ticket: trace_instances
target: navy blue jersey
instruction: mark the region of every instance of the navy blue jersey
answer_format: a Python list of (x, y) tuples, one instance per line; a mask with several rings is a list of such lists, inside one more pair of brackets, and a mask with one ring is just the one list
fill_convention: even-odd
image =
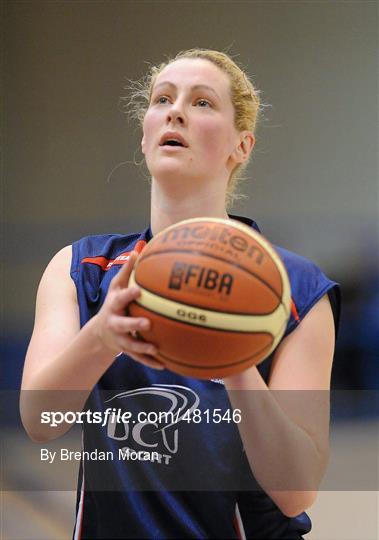
[[(230, 417), (232, 411), (227, 392), (221, 380), (200, 380), (182, 376), (166, 370), (160, 371), (146, 367), (121, 353), (94, 387), (85, 406), (88, 410), (101, 412), (103, 417), (107, 409), (129, 413), (131, 420), (119, 422), (109, 417), (106, 425), (86, 424), (83, 430), (83, 451), (109, 457), (105, 459), (82, 459), (79, 476), (76, 520), (74, 539), (153, 538), (221, 538), (298, 539), (311, 530), (310, 518), (304, 513), (294, 518), (286, 517), (255, 481), (246, 457), (236, 423)], [(133, 249), (140, 252), (152, 236), (148, 227), (141, 233), (126, 235), (117, 234), (86, 237), (73, 244), (71, 275), (76, 285), (82, 326), (99, 310), (106, 296), (110, 282)], [(317, 266), (306, 259), (276, 246), (288, 272), (292, 294), (291, 315), (284, 337), (294, 330), (314, 304), (327, 292), (330, 296), (337, 328), (339, 297), (337, 284), (326, 277)], [(258, 365), (259, 372), (267, 383), (273, 355)], [(216, 409), (225, 418), (217, 424), (209, 417)], [(257, 230), (257, 225), (250, 219), (231, 216), (246, 223)], [(152, 418), (139, 418), (140, 411), (156, 413)], [(159, 418), (161, 412), (170, 412), (171, 420)]]

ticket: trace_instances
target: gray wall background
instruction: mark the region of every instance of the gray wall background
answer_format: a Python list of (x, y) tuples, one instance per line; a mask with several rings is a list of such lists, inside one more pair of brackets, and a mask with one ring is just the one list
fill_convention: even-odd
[[(127, 232), (147, 226), (149, 215), (149, 187), (142, 171), (130, 163), (111, 171), (122, 162), (142, 159), (138, 147), (140, 135), (136, 127), (127, 123), (118, 103), (127, 79), (138, 79), (146, 70), (146, 62), (159, 63), (165, 55), (196, 46), (223, 49), (228, 47), (247, 68), (261, 92), (264, 102), (270, 104), (257, 131), (257, 143), (244, 191), (250, 197), (233, 210), (254, 217), (272, 241), (312, 259), (344, 287), (354, 282), (358, 288), (376, 269), (378, 258), (378, 101), (377, 1), (210, 1), (166, 1), (0, 0), (2, 51), (0, 57), (2, 78), (0, 104), (2, 141), (1, 172), (2, 269), (1, 273), (2, 335), (5, 340), (6, 377), (8, 387), (19, 382), (25, 348), (32, 329), (35, 295), (43, 269), (56, 251), (83, 235), (107, 232)], [(29, 538), (33, 533), (42, 538), (68, 538), (72, 529), (74, 505), (73, 493), (10, 493), (4, 504), (5, 538)], [(376, 539), (378, 516), (378, 494), (374, 492), (321, 492), (313, 511), (314, 527), (310, 539)], [(344, 425), (337, 454), (356, 449), (351, 440), (367, 449), (378, 433), (375, 422), (369, 440), (361, 426)]]
[(249, 1), (245, 2), (159, 1), (4, 1), (1, 68), (4, 76), (1, 105), (4, 145), (2, 170), (4, 270), (2, 284), (6, 335), (31, 333), (36, 290), (43, 269), (56, 251), (83, 235), (107, 232), (128, 232), (145, 227), (149, 219), (149, 187), (142, 170), (129, 162), (110, 172), (123, 161), (141, 160), (139, 129), (128, 123), (118, 103), (127, 80), (141, 77), (149, 62), (159, 63), (165, 55), (196, 46), (220, 49), (228, 48), (248, 70), (268, 106), (257, 132), (257, 145), (243, 190), (250, 198), (238, 204), (233, 210), (254, 217), (271, 241), (312, 259), (334, 278), (359, 280), (376, 265), (378, 223), (377, 104), (377, 3), (372, 1)]

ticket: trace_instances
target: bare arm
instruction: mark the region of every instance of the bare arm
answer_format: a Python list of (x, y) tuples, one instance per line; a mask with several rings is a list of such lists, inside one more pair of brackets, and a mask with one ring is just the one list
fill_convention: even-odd
[(286, 515), (291, 516), (297, 515), (314, 503), (319, 484), (325, 472), (328, 459), (329, 413), (329, 393), (331, 370), (334, 348), (334, 326), (332, 312), (328, 298), (326, 294), (310, 311), (296, 330), (282, 341), (275, 354), (268, 387), (255, 366), (240, 374), (226, 378), (225, 383), (233, 407), (242, 409), (242, 420), (239, 426), (246, 453), (255, 478)]
[(100, 311), (80, 329), (79, 311), (75, 286), (70, 276), (71, 254), (70, 245), (57, 253), (46, 268), (38, 288), (34, 329), (26, 357), (22, 382), (20, 404), (21, 417), (26, 431), (33, 440), (40, 441), (55, 438), (68, 430), (70, 426), (62, 424), (60, 428), (51, 428), (40, 424), (40, 414), (42, 410), (81, 411), (90, 392), (103, 373), (109, 368), (117, 354), (122, 351), (127, 352), (135, 359), (152, 367), (158, 368), (162, 366), (150, 356), (157, 352), (152, 345), (133, 339), (129, 333), (149, 325), (148, 319), (125, 317), (125, 307), (140, 294), (138, 288), (127, 288), (130, 273), (137, 255), (132, 253), (129, 260), (112, 280), (107, 296)]

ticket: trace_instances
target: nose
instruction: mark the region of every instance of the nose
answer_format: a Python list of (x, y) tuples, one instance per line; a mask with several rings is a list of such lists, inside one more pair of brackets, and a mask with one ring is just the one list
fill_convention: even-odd
[(170, 124), (175, 124), (177, 123), (181, 124), (185, 124), (186, 120), (185, 115), (183, 109), (183, 107), (178, 100), (176, 100), (169, 109), (167, 113), (167, 123)]

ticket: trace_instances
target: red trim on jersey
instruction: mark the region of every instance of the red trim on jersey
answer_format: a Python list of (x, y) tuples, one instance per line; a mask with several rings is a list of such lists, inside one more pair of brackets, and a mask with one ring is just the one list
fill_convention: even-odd
[(293, 299), (291, 297), (291, 312), (295, 319), (297, 323), (300, 323), (300, 318), (298, 314), (297, 308), (295, 304)]
[(86, 257), (81, 260), (81, 263), (88, 263), (97, 265), (101, 267), (103, 271), (108, 271), (114, 264), (118, 265), (122, 265), (127, 262), (132, 251), (136, 251), (137, 253), (141, 253), (147, 242), (144, 240), (139, 240), (136, 244), (133, 250), (128, 251), (124, 252), (119, 255), (114, 259), (108, 259), (102, 256), (94, 257)]

